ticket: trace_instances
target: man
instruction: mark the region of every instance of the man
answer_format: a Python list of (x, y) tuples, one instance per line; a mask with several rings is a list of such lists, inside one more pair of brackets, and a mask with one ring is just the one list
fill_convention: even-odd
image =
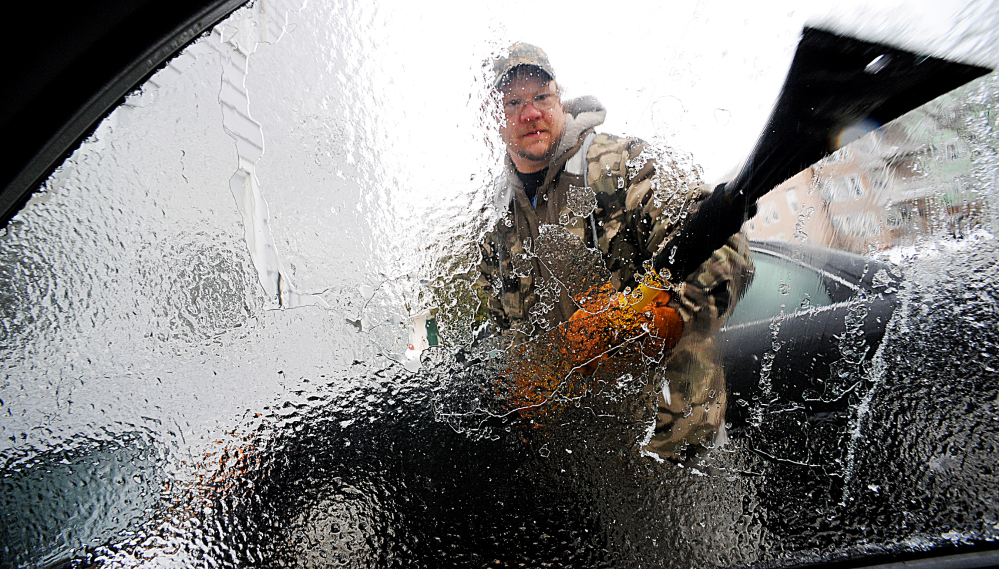
[[(706, 195), (706, 189), (692, 172), (685, 172), (667, 154), (656, 158), (642, 141), (596, 133), (607, 112), (595, 98), (588, 97), (562, 102), (560, 88), (545, 52), (534, 46), (518, 42), (494, 62), (495, 87), (502, 106), (500, 132), (507, 151), (506, 173), (497, 180), (495, 191), (497, 222), (482, 243), (479, 286), (493, 326), (505, 348), (531, 342), (569, 319), (580, 307), (581, 296), (607, 282), (617, 291), (633, 290), (659, 247)], [(724, 378), (712, 337), (722, 325), (753, 274), (745, 237), (735, 236), (689, 277), (669, 304), (683, 319), (684, 333), (665, 366), (656, 366), (646, 390), (658, 397), (655, 426), (644, 449), (664, 458), (680, 458), (687, 445), (711, 442), (721, 431), (726, 400)]]

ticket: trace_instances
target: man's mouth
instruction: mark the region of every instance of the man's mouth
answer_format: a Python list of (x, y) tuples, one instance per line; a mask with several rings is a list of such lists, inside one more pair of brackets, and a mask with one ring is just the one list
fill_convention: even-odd
[(542, 130), (533, 130), (523, 134), (524, 138), (531, 138), (540, 136), (544, 131)]

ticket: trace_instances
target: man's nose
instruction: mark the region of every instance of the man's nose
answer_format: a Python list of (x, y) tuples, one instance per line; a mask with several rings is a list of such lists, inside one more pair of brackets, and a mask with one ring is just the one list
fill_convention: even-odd
[(521, 111), (520, 118), (522, 122), (526, 122), (540, 118), (542, 114), (534, 105), (533, 101), (528, 101), (525, 106), (523, 110)]

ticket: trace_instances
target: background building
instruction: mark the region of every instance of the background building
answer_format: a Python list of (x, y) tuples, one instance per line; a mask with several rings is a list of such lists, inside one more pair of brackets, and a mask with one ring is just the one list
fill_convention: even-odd
[(757, 216), (745, 224), (747, 232), (752, 239), (798, 241), (860, 253), (913, 243), (923, 237), (938, 235), (960, 236), (980, 225), (988, 214), (986, 202), (973, 183), (976, 157), (967, 140), (975, 141), (975, 122), (982, 120), (975, 107), (959, 96), (945, 96), (855, 140), (816, 165), (798, 174), (761, 199)]

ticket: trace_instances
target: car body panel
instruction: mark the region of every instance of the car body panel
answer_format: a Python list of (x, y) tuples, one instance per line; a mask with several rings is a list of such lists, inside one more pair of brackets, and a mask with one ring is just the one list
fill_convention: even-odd
[[(844, 385), (833, 376), (836, 363), (846, 359), (855, 363), (869, 358), (877, 349), (897, 304), (894, 289), (874, 284), (895, 269), (890, 265), (839, 251), (761, 242), (753, 242), (752, 248), (757, 265), (775, 260), (823, 282), (826, 305), (803, 308), (794, 300), (781, 307), (780, 300), (797, 298), (802, 291), (787, 290), (787, 279), (772, 271), (757, 275), (742, 301), (729, 323), (718, 333), (718, 340), (731, 396), (726, 420), (737, 426), (750, 421), (749, 412), (755, 407), (781, 402), (799, 407), (810, 414), (844, 410), (850, 402), (851, 385)], [(769, 300), (772, 305), (763, 310), (751, 303)]]

